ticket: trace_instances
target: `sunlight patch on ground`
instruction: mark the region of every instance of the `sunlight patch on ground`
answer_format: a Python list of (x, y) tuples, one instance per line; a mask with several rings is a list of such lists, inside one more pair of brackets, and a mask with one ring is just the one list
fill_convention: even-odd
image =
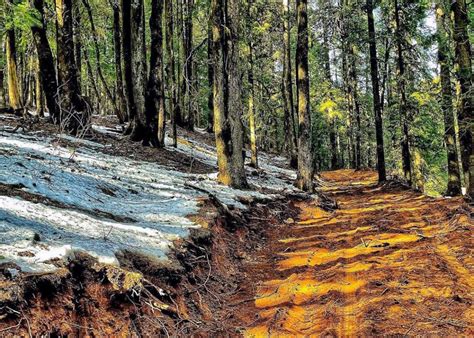
[[(278, 240), (284, 247), (278, 255), (283, 258), (278, 262), (279, 278), (265, 281), (259, 286), (254, 305), (259, 309), (259, 320), (245, 331), (245, 337), (308, 337), (337, 336), (341, 337), (366, 336), (386, 334), (398, 336), (430, 334), (434, 336), (472, 336), (474, 329), (472, 303), (474, 279), (473, 239), (470, 232), (473, 221), (461, 213), (455, 220), (450, 219), (450, 210), (456, 210), (459, 202), (448, 199), (435, 200), (407, 191), (391, 194), (384, 193), (380, 188), (359, 191), (366, 199), (353, 197), (346, 187), (366, 182), (369, 187), (374, 181), (375, 173), (344, 171), (324, 173), (323, 178), (331, 182), (327, 185), (341, 197), (340, 209), (331, 214), (321, 216), (316, 207), (314, 212), (315, 218), (311, 219), (311, 205), (305, 209), (300, 221), (287, 238)], [(349, 174), (362, 175), (351, 181)], [(455, 242), (447, 238), (456, 238)]]

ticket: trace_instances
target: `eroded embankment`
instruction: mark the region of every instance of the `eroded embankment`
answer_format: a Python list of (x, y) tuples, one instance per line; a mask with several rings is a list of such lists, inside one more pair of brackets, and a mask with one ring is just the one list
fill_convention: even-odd
[(241, 302), (236, 322), (245, 327), (245, 335), (250, 337), (345, 336), (412, 335), (453, 337), (474, 335), (473, 286), (474, 261), (471, 210), (461, 199), (430, 198), (395, 184), (377, 185), (375, 172), (343, 170), (324, 174), (323, 191), (337, 201), (339, 208), (332, 213), (321, 210), (317, 205), (305, 203), (298, 204), (302, 211), (298, 221), (270, 229), (267, 246), (246, 263), (246, 273), (249, 278), (245, 305)]
[(245, 284), (241, 273), (243, 261), (264, 242), (263, 227), (282, 223), (284, 219), (296, 216), (292, 202), (281, 200), (263, 203), (253, 202), (245, 213), (234, 210), (223, 209), (221, 205), (212, 202), (213, 198), (202, 198), (200, 215), (192, 216), (192, 220), (202, 225), (202, 230), (193, 230), (190, 238), (178, 241), (167, 265), (159, 264), (145, 257), (125, 252), (120, 258), (121, 268), (100, 264), (88, 255), (76, 255), (76, 259), (53, 274), (11, 275), (8, 264), (1, 265), (0, 274), (0, 336), (57, 335), (82, 336), (166, 336), (170, 335), (187, 336), (191, 335), (208, 336), (219, 334), (239, 335), (239, 331), (235, 328), (228, 300), (240, 293), (240, 286)]

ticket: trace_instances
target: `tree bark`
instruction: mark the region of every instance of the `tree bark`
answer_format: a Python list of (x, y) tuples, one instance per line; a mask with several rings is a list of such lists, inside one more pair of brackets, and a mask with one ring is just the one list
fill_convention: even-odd
[(74, 12), (73, 21), (73, 30), (74, 50), (75, 60), (77, 71), (78, 84), (79, 92), (82, 96), (82, 71), (81, 73), (82, 67), (82, 50), (81, 27), (81, 20), (80, 5), (79, 1), (73, 1), (73, 14)]
[(73, 36), (73, 0), (56, 0), (57, 29), (58, 57), (59, 102), (60, 110), (61, 128), (67, 132), (73, 134), (77, 134), (86, 128), (88, 123), (88, 117), (84, 111), (83, 102), (79, 92), (79, 88), (77, 76), (77, 69), (75, 64)]
[(297, 0), (297, 14), (298, 34), (296, 56), (297, 78), (298, 117), (299, 118), (298, 159), (298, 169), (296, 185), (300, 189), (305, 191), (312, 192), (314, 188), (313, 183), (313, 176), (314, 172), (313, 168), (312, 151), (312, 139), (311, 120), (309, 98), (308, 56), (308, 18), (307, 14), (308, 4), (307, 0)]
[(37, 116), (42, 117), (44, 117), (44, 98), (42, 82), (41, 77), (41, 72), (38, 59), (37, 61), (36, 59), (35, 66), (35, 103)]
[(131, 124), (136, 114), (136, 109), (134, 95), (133, 75), (132, 66), (132, 55), (133, 53), (131, 37), (131, 2), (128, 0), (121, 0), (122, 20), (122, 43), (124, 80), (124, 91), (127, 110), (127, 119), (130, 123), (130, 127), (127, 133), (131, 132)]
[(447, 154), (448, 166), (448, 183), (446, 195), (451, 196), (456, 196), (461, 194), (461, 181), (458, 157), (456, 143), (456, 134), (453, 107), (452, 85), (450, 72), (452, 65), (450, 58), (449, 35), (446, 28), (450, 26), (450, 19), (445, 15), (446, 11), (445, 0), (439, 0), (436, 9), (437, 38), (438, 44), (438, 62), (440, 66), (440, 77), (441, 91), (440, 104), (444, 114), (445, 130), (445, 142)]
[(145, 47), (143, 17), (143, 0), (133, 0), (130, 5), (125, 3), (128, 1), (122, 0), (123, 20), (123, 26), (124, 32), (123, 36), (124, 42), (125, 78), (128, 96), (132, 105), (129, 104), (130, 114), (130, 139), (133, 141), (143, 141), (146, 134), (145, 123), (145, 100), (146, 66), (144, 49)]
[(384, 150), (383, 129), (382, 114), (380, 96), (377, 53), (375, 29), (373, 11), (373, 0), (367, 0), (366, 6), (368, 21), (368, 30), (369, 42), (370, 60), (372, 87), (375, 120), (376, 137), (377, 147), (377, 165), (379, 180), (380, 183), (386, 181), (385, 157)]
[(150, 71), (147, 86), (146, 115), (146, 122), (147, 134), (144, 141), (145, 145), (151, 144), (160, 148), (165, 146), (165, 110), (163, 64), (163, 35), (162, 28), (163, 2), (160, 0), (152, 0), (151, 5), (150, 27), (151, 37)]
[(405, 65), (402, 41), (404, 39), (400, 21), (400, 8), (398, 4), (398, 0), (394, 0), (395, 13), (396, 33), (398, 60), (397, 59), (398, 67), (398, 85), (400, 97), (400, 113), (402, 132), (402, 142), (401, 140), (403, 170), (405, 179), (410, 186), (412, 183), (412, 176), (411, 159), (409, 141), (408, 109), (406, 93), (406, 82)]
[(239, 65), (241, 65), (239, 44), (240, 40), (240, 0), (227, 0), (226, 5), (226, 21), (225, 25), (227, 29), (225, 32), (227, 57), (225, 60), (228, 72), (227, 77), (228, 88), (227, 93), (228, 100), (227, 105), (231, 136), (230, 144), (231, 146), (231, 174), (234, 187), (247, 187), (247, 183), (244, 166), (244, 159), (242, 152), (244, 148), (243, 141), (243, 133), (242, 114), (243, 110), (242, 103), (242, 73)]
[(361, 127), (361, 115), (359, 98), (358, 91), (357, 61), (354, 49), (356, 48), (352, 43), (349, 49), (350, 66), (350, 77), (352, 96), (352, 102), (354, 107), (355, 121), (355, 144), (354, 153), (355, 167), (357, 170), (361, 169), (361, 136), (362, 132)]
[(459, 123), (459, 127), (461, 150), (461, 155), (466, 191), (467, 195), (474, 200), (474, 157), (473, 148), (474, 108), (474, 103), (472, 79), (472, 59), (471, 48), (468, 31), (469, 20), (466, 0), (453, 0), (451, 4), (451, 9), (454, 19), (454, 32), (453, 36), (455, 44), (455, 60), (457, 72), (456, 73), (460, 88), (460, 98), (458, 119)]
[(212, 20), (209, 20), (208, 27), (208, 40), (207, 47), (208, 51), (207, 55), (208, 57), (207, 64), (209, 89), (208, 100), (208, 123), (207, 132), (213, 132), (214, 118), (213, 114), (214, 110), (213, 104), (214, 104), (213, 90), (214, 72), (213, 62), (212, 47)]
[[(18, 73), (17, 56), (16, 49), (15, 32), (13, 28), (7, 30), (5, 34), (6, 38), (5, 44), (6, 54), (7, 76), (7, 81), (9, 104), (12, 109), (16, 111), (21, 110), (23, 107), (21, 100), (18, 77)], [(7, 0), (7, 4), (9, 9), (12, 4), (11, 0)], [(6, 10), (10, 11), (10, 9)]]
[(290, 157), (290, 166), (296, 169), (298, 161), (297, 148), (298, 148), (297, 131), (297, 127), (295, 119), (295, 113), (293, 91), (292, 70), (290, 36), (291, 35), (290, 28), (290, 24), (291, 20), (290, 15), (290, 0), (283, 0), (282, 6), (283, 8), (283, 74), (282, 83), (282, 95), (284, 103), (284, 110), (285, 136), (285, 140), (288, 153)]
[(114, 29), (114, 45), (115, 65), (116, 87), (116, 94), (115, 96), (118, 103), (116, 104), (118, 109), (117, 114), (120, 123), (128, 122), (128, 118), (127, 107), (126, 101), (124, 93), (123, 76), (122, 65), (122, 48), (121, 43), (120, 20), (120, 8), (118, 0), (111, 0), (111, 5), (113, 9), (113, 13), (114, 21), (113, 25)]
[(176, 109), (178, 109), (177, 94), (177, 87), (175, 69), (175, 56), (173, 42), (174, 29), (173, 10), (173, 0), (165, 0), (166, 41), (166, 47), (168, 60), (166, 69), (169, 92), (169, 108), (171, 123), (171, 129), (173, 141), (173, 146), (177, 148), (177, 130), (176, 113)]
[(214, 77), (213, 85), (214, 99), (214, 126), (219, 170), (218, 181), (223, 184), (238, 188), (247, 187), (242, 152), (243, 140), (241, 116), (242, 112), (240, 92), (240, 75), (238, 69), (238, 22), (239, 14), (237, 0), (211, 0), (211, 15), (213, 26), (213, 42), (212, 47), (213, 51)]
[(40, 15), (40, 25), (31, 28), (38, 56), (39, 70), (41, 79), (41, 83), (50, 117), (50, 120), (59, 125), (60, 118), (59, 113), (60, 112), (58, 104), (59, 102), (57, 97), (58, 91), (58, 85), (56, 77), (56, 70), (53, 55), (47, 38), (46, 27), (46, 23), (44, 17), (44, 0), (32, 0), (32, 5)]
[[(4, 84), (4, 72), (3, 67), (0, 66), (0, 108), (4, 108), (6, 105), (5, 89)], [(1, 47), (1, 40), (0, 42), (0, 49)]]
[[(252, 31), (252, 27), (253, 26), (249, 25), (247, 34), (249, 42), (248, 43), (249, 52), (248, 59), (248, 81), (249, 85), (248, 100), (248, 112), (249, 126), (250, 136), (251, 158), (251, 166), (258, 169), (258, 149), (256, 127), (256, 120), (254, 103), (255, 97), (254, 72), (254, 60), (253, 55), (254, 51)], [(250, 22), (253, 1), (252, 0), (248, 0), (248, 6), (247, 11), (248, 19)]]
[(184, 57), (183, 76), (183, 95), (186, 113), (186, 121), (185, 125), (188, 130), (194, 130), (194, 121), (193, 96), (192, 94), (194, 86), (194, 69), (193, 46), (193, 16), (194, 0), (184, 0), (183, 5), (184, 24), (183, 33), (183, 53)]

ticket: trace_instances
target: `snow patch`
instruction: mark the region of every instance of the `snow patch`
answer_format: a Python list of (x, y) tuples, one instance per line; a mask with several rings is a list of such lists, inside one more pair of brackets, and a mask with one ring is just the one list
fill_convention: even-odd
[[(20, 187), (27, 192), (45, 198), (43, 202), (35, 203), (16, 197), (0, 196), (0, 262), (13, 261), (24, 271), (47, 272), (56, 269), (55, 260), (70, 260), (77, 251), (86, 252), (106, 264), (119, 264), (116, 254), (124, 250), (135, 251), (157, 259), (166, 259), (166, 255), (174, 240), (188, 235), (190, 229), (200, 227), (189, 220), (187, 216), (198, 212), (197, 198), (203, 196), (203, 192), (189, 187), (196, 186), (213, 194), (223, 203), (239, 208), (246, 208), (238, 199), (242, 197), (268, 198), (269, 196), (253, 190), (245, 191), (233, 189), (217, 184), (216, 180), (217, 174), (201, 175), (181, 173), (160, 165), (102, 153), (103, 144), (62, 135), (56, 138), (19, 134), (4, 134), (0, 133), (0, 183)], [(295, 176), (294, 171), (283, 169), (278, 165), (285, 160), (261, 154), (261, 170), (256, 176), (249, 172), (249, 181), (253, 187), (273, 189), (277, 193), (296, 189), (291, 184)], [(197, 141), (180, 139), (178, 149), (169, 146), (170, 150), (185, 154), (214, 167), (217, 162), (214, 148)], [(72, 143), (74, 147), (62, 147), (58, 145), (58, 138), (62, 138)], [(107, 134), (107, 129), (95, 125), (94, 129)]]

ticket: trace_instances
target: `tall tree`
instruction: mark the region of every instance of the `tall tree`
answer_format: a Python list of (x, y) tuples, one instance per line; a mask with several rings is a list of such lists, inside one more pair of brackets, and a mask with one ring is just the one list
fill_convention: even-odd
[(122, 33), (123, 44), (125, 85), (130, 124), (127, 133), (130, 133), (131, 140), (136, 141), (143, 141), (145, 136), (145, 107), (146, 61), (143, 18), (144, 13), (143, 0), (138, 0), (128, 1), (122, 0), (122, 23), (123, 35)]
[(38, 60), (35, 60), (35, 98), (36, 112), (38, 117), (44, 117), (44, 98), (42, 82), (41, 77), (41, 73)]
[(397, 79), (400, 98), (400, 103), (399, 103), (402, 132), (402, 139), (401, 143), (402, 153), (402, 165), (405, 179), (410, 186), (412, 183), (412, 174), (410, 150), (409, 139), (408, 104), (407, 100), (406, 83), (405, 60), (403, 51), (404, 49), (403, 43), (404, 39), (404, 32), (402, 26), (400, 15), (401, 9), (398, 0), (394, 0), (395, 21), (396, 27), (397, 55), (398, 73)]
[(377, 147), (377, 168), (380, 183), (386, 181), (385, 156), (384, 147), (382, 113), (380, 95), (379, 81), (378, 66), (377, 53), (375, 29), (373, 10), (373, 0), (367, 0), (366, 5), (368, 24), (369, 49), (370, 55), (370, 63), (372, 86), (373, 102), (375, 118), (376, 137)]
[(145, 143), (150, 143), (154, 146), (161, 147), (165, 147), (165, 108), (164, 87), (163, 64), (163, 32), (162, 30), (163, 24), (162, 20), (163, 16), (163, 2), (160, 0), (152, 0), (151, 5), (150, 27), (151, 37), (150, 69), (147, 87), (146, 114), (146, 119), (147, 133)]
[(213, 113), (214, 109), (213, 107), (214, 101), (213, 92), (212, 87), (213, 89), (214, 73), (212, 49), (212, 24), (211, 15), (209, 15), (208, 27), (207, 60), (207, 71), (209, 88), (210, 88), (208, 95), (208, 106), (207, 104), (208, 112), (208, 123), (207, 132), (213, 132), (213, 126), (214, 118)]
[(182, 34), (183, 42), (183, 71), (182, 73), (183, 97), (186, 115), (186, 127), (190, 130), (194, 130), (194, 121), (193, 92), (195, 83), (194, 74), (193, 36), (193, 20), (194, 0), (183, 0), (182, 8), (183, 10), (183, 36)]
[(290, 164), (292, 168), (297, 168), (297, 144), (298, 146), (295, 116), (294, 98), (293, 93), (292, 69), (291, 54), (291, 31), (290, 0), (283, 0), (282, 4), (283, 34), (283, 52), (282, 50), (283, 62), (282, 93), (284, 108), (285, 140), (288, 153), (290, 156)]
[(447, 5), (445, 0), (438, 0), (436, 7), (437, 41), (438, 41), (438, 61), (440, 68), (440, 77), (441, 91), (440, 104), (444, 114), (445, 128), (445, 140), (448, 163), (448, 185), (446, 193), (449, 196), (458, 196), (461, 192), (461, 181), (459, 165), (456, 142), (456, 133), (453, 106), (452, 85), (450, 72), (452, 65), (450, 58), (450, 50), (449, 41), (450, 37), (448, 31), (450, 24), (449, 18), (446, 14)]
[(177, 147), (177, 132), (176, 111), (179, 107), (177, 100), (177, 88), (175, 66), (175, 57), (173, 41), (174, 29), (173, 0), (165, 0), (165, 7), (166, 45), (167, 57), (168, 61), (166, 67), (166, 71), (168, 84), (169, 98), (169, 110), (171, 121), (171, 129), (174, 147)]
[(249, 87), (248, 92), (248, 110), (249, 128), (250, 136), (251, 158), (251, 164), (254, 168), (258, 168), (258, 155), (257, 134), (256, 127), (255, 104), (255, 94), (254, 71), (254, 45), (252, 31), (252, 22), (251, 18), (253, 1), (252, 0), (248, 0), (247, 9), (247, 19), (249, 23), (247, 31), (248, 43), (248, 83)]
[(211, 0), (211, 16), (213, 24), (213, 44), (214, 84), (213, 88), (214, 96), (214, 126), (219, 170), (218, 181), (223, 184), (240, 188), (247, 186), (242, 153), (243, 139), (241, 116), (242, 112), (240, 74), (238, 66), (239, 62), (238, 38), (239, 10), (237, 0)]
[(297, 18), (298, 32), (296, 56), (297, 80), (298, 120), (299, 118), (298, 147), (298, 174), (296, 184), (299, 189), (306, 191), (313, 191), (313, 176), (314, 172), (313, 168), (312, 151), (312, 138), (311, 121), (309, 97), (308, 57), (308, 17), (307, 12), (308, 8), (308, 4), (307, 0), (297, 0)]
[(80, 1), (73, 1), (73, 29), (74, 51), (75, 61), (77, 70), (77, 74), (79, 89), (79, 93), (83, 94), (81, 88), (82, 80), (81, 76), (82, 64), (82, 47), (81, 24), (81, 20)]
[(473, 144), (474, 112), (474, 100), (472, 78), (472, 54), (468, 31), (469, 20), (466, 0), (453, 0), (451, 3), (451, 9), (454, 19), (454, 27), (453, 36), (455, 44), (455, 53), (456, 73), (460, 88), (460, 94), (459, 113), (458, 117), (459, 125), (462, 164), (464, 175), (465, 185), (467, 192), (471, 199), (474, 198), (474, 149)]
[(44, 18), (44, 0), (32, 0), (32, 5), (36, 10), (39, 15), (39, 22), (31, 27), (32, 32), (38, 58), (39, 73), (41, 78), (41, 86), (44, 92), (50, 118), (55, 123), (59, 123), (60, 118), (59, 115), (59, 109), (57, 96), (58, 86), (56, 78), (56, 68), (54, 65), (54, 60), (53, 56), (46, 32), (46, 22)]
[[(17, 54), (16, 47), (15, 35), (15, 30), (11, 22), (6, 32), (6, 39), (5, 44), (6, 54), (7, 76), (8, 92), (9, 104), (12, 109), (16, 111), (22, 109), (23, 104), (22, 104), (21, 100), (18, 76)], [(7, 15), (12, 15), (13, 10), (12, 6), (15, 6), (11, 0), (6, 0), (7, 11)]]
[(57, 97), (58, 87), (56, 76), (56, 68), (52, 52), (47, 38), (46, 27), (46, 22), (44, 18), (44, 0), (31, 0), (31, 4), (36, 10), (39, 15), (38, 22), (31, 27), (31, 28), (38, 57), (38, 69), (41, 80), (41, 86), (44, 92), (47, 106), (51, 120), (55, 123), (59, 123), (60, 119), (59, 113), (60, 113), (58, 104), (59, 102)]
[(116, 103), (117, 105), (119, 122), (127, 122), (128, 120), (127, 107), (124, 92), (123, 78), (122, 61), (121, 29), (120, 18), (120, 9), (119, 0), (110, 0), (110, 4), (113, 9), (113, 21), (114, 33), (113, 37), (114, 43), (115, 69), (116, 93), (115, 97), (118, 102)]
[(69, 133), (76, 134), (87, 127), (88, 117), (84, 110), (83, 102), (79, 91), (79, 87), (77, 75), (77, 69), (75, 64), (73, 36), (73, 7), (72, 0), (56, 0), (57, 33), (58, 53), (58, 66), (59, 98), (60, 116), (62, 128)]

